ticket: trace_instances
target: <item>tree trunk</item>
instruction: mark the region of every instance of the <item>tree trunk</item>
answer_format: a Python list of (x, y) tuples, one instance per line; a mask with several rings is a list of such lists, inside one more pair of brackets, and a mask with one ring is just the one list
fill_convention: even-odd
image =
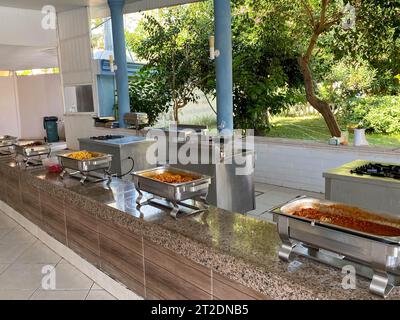
[(300, 65), (302, 74), (303, 74), (307, 100), (323, 117), (332, 136), (339, 137), (341, 136), (341, 131), (334, 115), (328, 103), (318, 98), (315, 93), (312, 75), (308, 64), (308, 60), (304, 57), (301, 57), (299, 60)]
[(178, 102), (174, 99), (173, 105), (173, 109), (174, 119), (177, 125), (179, 124), (179, 109)]

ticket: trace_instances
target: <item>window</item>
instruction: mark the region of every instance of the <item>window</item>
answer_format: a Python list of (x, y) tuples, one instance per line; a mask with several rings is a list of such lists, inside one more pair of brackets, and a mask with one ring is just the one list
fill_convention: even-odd
[(59, 68), (42, 68), (44, 69), (40, 69), (22, 70), (16, 71), (16, 75), (19, 76), (30, 76), (34, 75), (53, 74), (58, 74), (59, 72)]

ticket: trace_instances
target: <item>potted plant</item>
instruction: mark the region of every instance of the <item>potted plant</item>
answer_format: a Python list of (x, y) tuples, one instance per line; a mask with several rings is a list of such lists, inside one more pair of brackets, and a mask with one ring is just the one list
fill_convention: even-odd
[(354, 146), (364, 146), (369, 145), (367, 139), (366, 141), (365, 129), (366, 131), (363, 121), (360, 121), (354, 130)]

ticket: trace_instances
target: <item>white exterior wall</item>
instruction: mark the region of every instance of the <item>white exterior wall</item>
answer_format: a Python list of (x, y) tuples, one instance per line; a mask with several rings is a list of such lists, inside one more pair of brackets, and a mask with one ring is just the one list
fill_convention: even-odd
[[(45, 135), (45, 131), (43, 127), (43, 117), (48, 116), (57, 116), (61, 121), (63, 118), (64, 108), (62, 96), (60, 74), (49, 74), (47, 75), (25, 76), (17, 77), (18, 92), (21, 133), (21, 137), (26, 138), (42, 139)], [(59, 134), (64, 137), (63, 126), (59, 123)]]
[(0, 102), (0, 110), (1, 114), (0, 119), (0, 135), (4, 135), (6, 134), (15, 136), (19, 136), (19, 120), (17, 112), (17, 106), (14, 87), (14, 83), (13, 77), (0, 77), (0, 93), (1, 97)]
[(256, 137), (256, 167), (255, 178), (257, 182), (266, 183), (286, 187), (318, 192), (324, 192), (325, 184), (322, 174), (325, 171), (337, 167), (354, 160), (365, 160), (400, 163), (400, 149), (392, 149), (368, 147), (338, 146), (331, 146), (323, 143), (311, 142), (303, 142), (299, 141), (282, 139)]
[[(14, 85), (14, 77), (0, 77), (0, 96), (1, 94), (0, 107), (1, 114), (0, 121), (0, 134), (5, 134), (14, 135), (18, 137), (28, 139), (32, 138), (37, 139), (41, 139), (45, 136), (45, 131), (43, 127), (43, 116), (56, 116), (61, 120), (63, 116), (64, 107), (63, 106), (60, 76), (57, 74), (50, 74), (48, 75), (41, 75), (17, 77)], [(63, 125), (59, 125), (60, 129), (59, 132), (62, 138), (64, 135)]]

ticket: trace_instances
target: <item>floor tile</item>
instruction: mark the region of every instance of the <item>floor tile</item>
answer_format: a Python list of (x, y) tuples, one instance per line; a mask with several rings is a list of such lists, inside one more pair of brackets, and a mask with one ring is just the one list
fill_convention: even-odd
[(33, 244), (28, 242), (18, 243), (1, 243), (0, 241), (0, 263), (12, 263), (23, 253)]
[(93, 281), (69, 263), (59, 263), (56, 268), (56, 288), (59, 290), (81, 290), (85, 289), (89, 290), (93, 285)]
[(17, 289), (6, 290), (0, 289), (0, 300), (28, 300), (30, 297), (35, 291), (34, 289), (24, 290), (15, 290)]
[(18, 223), (2, 212), (0, 210), (0, 228), (14, 228), (18, 226)]
[(274, 189), (279, 188), (278, 186), (269, 184), (260, 183), (256, 182), (255, 185), (255, 190), (263, 192), (269, 191)]
[(25, 229), (21, 226), (18, 226), (10, 232), (1, 238), (0, 239), (0, 243), (23, 243), (27, 242), (32, 243), (34, 242), (38, 239), (35, 237)]
[(46, 265), (36, 264), (13, 264), (6, 269), (0, 276), (0, 289), (20, 289), (33, 290), (38, 288), (41, 284), (44, 275), (42, 272), (42, 268)]
[(32, 295), (31, 300), (84, 300), (88, 294), (88, 290), (38, 290)]
[(9, 264), (0, 264), (0, 274), (5, 271), (8, 267), (9, 266), (11, 265)]
[(262, 214), (256, 217), (258, 218), (258, 219), (270, 222), (273, 222), (273, 215), (270, 213), (267, 212)]
[(57, 264), (62, 258), (40, 241), (38, 241), (34, 244), (20, 256), (18, 258), (14, 263), (29, 263), (50, 264)]
[(1, 228), (0, 226), (0, 239), (9, 233), (14, 229), (12, 228)]
[(91, 289), (92, 290), (103, 290), (103, 288), (99, 285), (96, 283), (94, 283)]
[(247, 215), (254, 216), (255, 216), (259, 215), (265, 211), (267, 210), (263, 207), (258, 207), (256, 203), (256, 209), (254, 210), (249, 211), (248, 210)]
[(91, 289), (86, 299), (87, 300), (116, 300), (116, 298), (106, 291), (104, 290), (95, 290)]

